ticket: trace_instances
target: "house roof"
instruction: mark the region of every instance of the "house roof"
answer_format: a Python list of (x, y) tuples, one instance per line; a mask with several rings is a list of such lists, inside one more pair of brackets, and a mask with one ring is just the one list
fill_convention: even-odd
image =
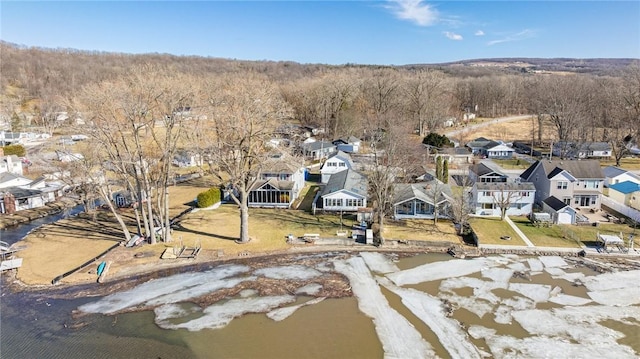
[(261, 166), (261, 172), (268, 173), (283, 173), (292, 174), (299, 170), (302, 166), (303, 161), (299, 158), (290, 155), (286, 153), (277, 152), (272, 154), (265, 160)]
[(620, 183), (614, 184), (609, 186), (610, 190), (614, 190), (621, 193), (626, 194), (632, 193), (640, 191), (640, 185), (634, 182), (630, 181), (625, 181)]
[(472, 154), (469, 149), (470, 148), (462, 147), (452, 147), (454, 148), (449, 147), (445, 147), (445, 148), (440, 149), (440, 153), (443, 154), (458, 156), (472, 156)]
[(325, 196), (332, 193), (344, 190), (354, 193), (363, 197), (367, 197), (367, 187), (368, 189), (367, 179), (365, 176), (351, 169), (346, 170), (331, 175), (327, 183), (322, 191), (321, 196)]
[(578, 179), (604, 179), (604, 175), (598, 160), (538, 160), (522, 173), (520, 177), (527, 180), (531, 177), (537, 167), (541, 166), (547, 178), (551, 178), (564, 170), (568, 172), (572, 176)]
[(278, 190), (290, 190), (294, 187), (294, 182), (292, 181), (285, 181), (273, 179), (271, 179), (264, 181), (265, 180), (259, 181), (258, 181), (251, 187), (250, 191), (252, 191), (260, 188), (268, 184)]
[(612, 178), (628, 172), (627, 170), (618, 167), (612, 166), (608, 166), (603, 169), (603, 174), (608, 178)]
[(335, 145), (330, 142), (322, 141), (314, 141), (316, 142), (305, 143), (300, 146), (306, 151), (310, 152), (319, 150), (323, 148), (326, 149), (333, 148), (337, 147)]
[(499, 148), (500, 151), (514, 151), (513, 148), (509, 147), (502, 143), (494, 141), (492, 141), (488, 143), (482, 147), (487, 150), (493, 150), (497, 148)]
[[(332, 159), (337, 159), (341, 160), (349, 165), (348, 168), (353, 168), (353, 163), (352, 159), (350, 155), (342, 151), (338, 151), (338, 152), (330, 156), (327, 160), (328, 161)], [(323, 166), (324, 168), (324, 163)]]
[(337, 139), (331, 142), (334, 144), (342, 143), (347, 144), (353, 144), (361, 141), (360, 139), (354, 136), (350, 136), (346, 138), (342, 137)]
[(486, 146), (489, 143), (494, 141), (487, 139), (483, 137), (479, 137), (467, 143), (466, 146), (472, 148), (477, 148)]
[(558, 211), (566, 207), (568, 207), (568, 205), (559, 199), (554, 196), (551, 196), (542, 201), (549, 206), (551, 208), (556, 211)]
[(469, 170), (476, 174), (478, 177), (493, 173), (495, 173), (506, 177), (507, 175), (503, 173), (499, 170), (488, 164), (484, 162), (480, 162), (470, 167)]
[(2, 196), (4, 199), (4, 193), (8, 192), (12, 194), (16, 199), (20, 199), (40, 196), (42, 192), (42, 191), (34, 189), (29, 189), (17, 187), (8, 187), (1, 190)]
[(611, 150), (611, 145), (607, 142), (585, 142), (587, 143), (583, 143), (578, 146), (581, 151), (607, 151)]
[(23, 179), (27, 181), (31, 182), (31, 180), (25, 177), (21, 176), (20, 175), (8, 172), (2, 172), (4, 173), (0, 173), (0, 184), (3, 183), (11, 181), (17, 179)]
[(496, 190), (505, 191), (535, 191), (535, 185), (531, 182), (522, 182), (518, 183), (514, 182), (479, 182), (475, 184), (478, 191), (498, 191)]
[(439, 203), (452, 197), (452, 194), (450, 186), (434, 179), (433, 181), (419, 183), (407, 184), (399, 183), (394, 185), (394, 197), (393, 201), (394, 205), (413, 199), (418, 199), (424, 202), (434, 204), (434, 199), (435, 191), (441, 191), (443, 198), (440, 199)]

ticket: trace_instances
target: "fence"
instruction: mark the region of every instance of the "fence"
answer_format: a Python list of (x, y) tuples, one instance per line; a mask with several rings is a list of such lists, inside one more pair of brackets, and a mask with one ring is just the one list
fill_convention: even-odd
[(601, 204), (629, 218), (634, 221), (640, 221), (640, 211), (634, 209), (616, 201), (615, 201), (608, 197), (602, 195), (601, 200)]

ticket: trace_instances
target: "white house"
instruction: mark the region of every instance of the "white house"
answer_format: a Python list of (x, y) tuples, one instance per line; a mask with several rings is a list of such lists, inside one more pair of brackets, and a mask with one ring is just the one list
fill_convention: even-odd
[(199, 154), (186, 151), (180, 151), (174, 155), (173, 161), (173, 165), (180, 167), (191, 167), (202, 166), (204, 162), (202, 158)]
[(605, 186), (609, 186), (611, 185), (628, 181), (638, 184), (640, 184), (640, 177), (634, 173), (624, 169), (618, 167), (612, 166), (608, 166), (603, 169), (603, 173), (605, 177)]
[(322, 141), (313, 141), (315, 142), (303, 143), (301, 146), (302, 155), (313, 160), (320, 160), (329, 156), (337, 151), (336, 146), (330, 142)]
[(354, 169), (353, 162), (350, 155), (342, 151), (338, 151), (337, 153), (331, 156), (325, 161), (320, 170), (321, 174), (321, 183), (327, 183), (331, 175), (348, 169)]
[(515, 150), (512, 148), (504, 144), (497, 142), (493, 141), (485, 146), (485, 148), (480, 152), (488, 158), (493, 159), (510, 159), (513, 157)]
[(17, 174), (5, 172), (0, 174), (0, 188), (18, 187), (27, 185), (34, 181), (32, 180)]
[(21, 175), (23, 175), (23, 170), (22, 161), (15, 155), (4, 156), (0, 157), (0, 173), (11, 173)]
[(610, 144), (606, 142), (589, 142), (579, 143), (567, 141), (559, 141), (553, 144), (552, 153), (555, 156), (566, 158), (593, 159), (610, 158), (612, 154), (612, 150)]
[(476, 182), (472, 189), (472, 195), (475, 206), (474, 213), (477, 215), (496, 216), (500, 216), (503, 208), (506, 208), (506, 215), (510, 216), (527, 215), (532, 212), (535, 199), (536, 188), (532, 183), (492, 182)]
[(569, 205), (554, 196), (552, 196), (545, 199), (542, 206), (543, 212), (547, 213), (551, 215), (552, 223), (557, 224), (575, 224), (578, 215), (576, 210)]
[[(359, 208), (363, 208), (367, 206), (367, 192), (368, 186), (366, 177), (353, 170), (349, 169), (348, 170), (339, 172), (332, 175), (320, 194), (322, 210), (332, 212), (357, 212)], [(314, 212), (316, 208), (314, 202)]]

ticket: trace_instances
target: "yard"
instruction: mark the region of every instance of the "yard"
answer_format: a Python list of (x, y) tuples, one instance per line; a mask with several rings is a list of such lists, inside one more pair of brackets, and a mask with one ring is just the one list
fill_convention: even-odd
[[(633, 171), (640, 170), (640, 157), (625, 157), (620, 160), (620, 168)], [(615, 160), (612, 159), (608, 160), (600, 160), (601, 167), (615, 166)]]
[(416, 240), (460, 243), (460, 238), (456, 233), (455, 229), (451, 221), (445, 220), (439, 220), (436, 226), (432, 220), (403, 220), (401, 221), (386, 221), (384, 229), (384, 237), (388, 240)]
[(525, 217), (510, 217), (516, 225), (535, 246), (546, 247), (554, 247), (581, 248), (580, 243), (573, 239), (573, 237), (571, 230), (578, 227), (576, 226), (563, 226), (553, 225), (550, 227), (536, 227)]
[[(508, 223), (495, 217), (487, 218), (482, 218), (476, 217), (470, 219), (470, 225), (478, 237), (479, 244), (494, 244), (505, 245), (524, 246), (526, 245)], [(505, 236), (510, 237), (510, 240), (505, 240), (500, 238)]]
[(520, 169), (525, 170), (531, 166), (531, 164), (524, 160), (518, 159), (493, 159), (492, 161), (504, 169)]

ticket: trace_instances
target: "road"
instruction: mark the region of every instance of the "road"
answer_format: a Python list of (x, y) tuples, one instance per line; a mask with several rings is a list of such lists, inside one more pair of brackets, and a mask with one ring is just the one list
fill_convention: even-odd
[(448, 138), (452, 138), (460, 133), (464, 131), (470, 131), (478, 129), (484, 127), (497, 124), (506, 122), (517, 121), (531, 118), (531, 115), (519, 115), (515, 116), (510, 116), (498, 118), (480, 123), (475, 124), (471, 125), (447, 132), (445, 134)]

